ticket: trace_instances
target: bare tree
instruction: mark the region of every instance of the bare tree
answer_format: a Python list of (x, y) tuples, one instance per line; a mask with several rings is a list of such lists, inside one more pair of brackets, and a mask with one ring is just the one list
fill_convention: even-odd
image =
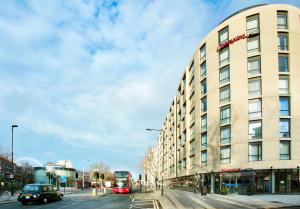
[(113, 173), (111, 171), (109, 167), (110, 166), (107, 166), (104, 162), (100, 161), (99, 162), (95, 162), (90, 165), (90, 169), (89, 170), (90, 174), (93, 174), (94, 171), (98, 171), (99, 173), (103, 173), (105, 178), (105, 180), (112, 180)]
[(9, 149), (1, 145), (0, 146), (0, 157), (7, 159), (9, 158)]
[(158, 162), (158, 158), (157, 154), (155, 150), (156, 149), (152, 147), (148, 147), (147, 152), (147, 153), (144, 158), (143, 163), (143, 170), (147, 172), (147, 174), (148, 174), (155, 178), (158, 177), (159, 167)]

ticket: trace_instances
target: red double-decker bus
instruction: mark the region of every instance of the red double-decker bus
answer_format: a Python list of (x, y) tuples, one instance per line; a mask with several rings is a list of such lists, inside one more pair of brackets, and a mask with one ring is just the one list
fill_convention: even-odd
[(130, 172), (128, 171), (116, 171), (114, 172), (113, 181), (113, 187), (112, 189), (113, 193), (131, 193), (132, 191), (132, 176)]

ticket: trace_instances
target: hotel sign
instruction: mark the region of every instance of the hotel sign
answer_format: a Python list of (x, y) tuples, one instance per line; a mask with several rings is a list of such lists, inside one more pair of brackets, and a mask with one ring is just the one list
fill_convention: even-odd
[(217, 49), (217, 51), (219, 51), (226, 47), (227, 46), (234, 43), (235, 42), (240, 40), (245, 39), (249, 37), (249, 34), (241, 34), (243, 35), (239, 35), (231, 39), (230, 39), (227, 41), (220, 43)]

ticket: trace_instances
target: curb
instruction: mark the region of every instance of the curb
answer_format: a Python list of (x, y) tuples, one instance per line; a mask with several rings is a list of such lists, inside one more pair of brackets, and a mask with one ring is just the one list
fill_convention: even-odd
[(16, 200), (12, 200), (8, 201), (2, 201), (4, 202), (0, 201), (0, 205), (9, 204), (14, 203), (19, 201)]

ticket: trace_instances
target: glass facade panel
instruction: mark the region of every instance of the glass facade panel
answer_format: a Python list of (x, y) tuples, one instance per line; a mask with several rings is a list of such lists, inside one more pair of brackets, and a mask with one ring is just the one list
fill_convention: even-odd
[(287, 29), (287, 13), (285, 12), (278, 12), (277, 15), (277, 28), (280, 29)]
[(231, 127), (229, 126), (223, 126), (225, 127), (221, 127), (220, 130), (220, 143), (223, 144), (230, 143), (231, 139)]
[(278, 36), (278, 46), (279, 50), (283, 51), (288, 50), (288, 35), (285, 33), (279, 33)]
[(248, 58), (248, 75), (251, 76), (258, 74), (262, 73), (261, 72), (261, 61), (260, 56), (258, 56), (254, 57)]
[(280, 141), (280, 160), (290, 160), (290, 141), (286, 141), (288, 140), (284, 141)]
[(205, 115), (201, 117), (201, 131), (204, 132), (207, 130), (207, 115)]
[(202, 77), (206, 76), (206, 62), (205, 62), (200, 65), (201, 71), (201, 75)]
[(260, 50), (260, 41), (259, 36), (254, 36), (256, 37), (248, 38), (247, 43), (247, 51), (250, 52), (259, 52)]
[(282, 119), (281, 117), (280, 122), (280, 138), (290, 138), (290, 119)]
[(201, 99), (201, 109), (202, 113), (206, 112), (207, 110), (207, 98), (205, 97)]
[(249, 124), (249, 131), (248, 136), (249, 134), (249, 140), (260, 139), (262, 138), (262, 122), (260, 121), (250, 121)]
[(248, 116), (250, 119), (253, 118), (261, 117), (262, 115), (261, 107), (262, 107), (261, 103), (261, 99), (251, 99), (253, 100), (249, 100), (248, 112)]
[(289, 67), (288, 62), (289, 64), (288, 59), (288, 55), (279, 54), (278, 60), (279, 64), (278, 62), (279, 66), (279, 72), (289, 72)]
[(226, 83), (230, 82), (230, 70), (229, 66), (227, 66), (221, 69), (220, 70), (219, 75), (219, 79), (220, 85), (226, 84)]
[(249, 161), (261, 161), (262, 159), (262, 143), (260, 142), (256, 142), (254, 143), (249, 143)]
[(207, 92), (207, 86), (206, 79), (204, 79), (201, 83), (201, 94), (202, 96), (206, 94)]
[(202, 151), (201, 154), (201, 165), (206, 166), (207, 164), (207, 151), (205, 150), (206, 151)]
[(227, 41), (229, 38), (228, 27), (225, 28), (219, 32), (219, 43), (221, 43)]
[(202, 133), (201, 136), (201, 148), (203, 149), (207, 148), (207, 133)]
[(231, 161), (231, 147), (229, 146), (225, 146), (227, 147), (221, 147), (220, 150), (220, 163), (230, 163)]
[(279, 79), (279, 94), (288, 94), (289, 92), (289, 78), (286, 76), (280, 76)]
[(220, 89), (220, 101), (221, 105), (223, 103), (230, 102), (230, 86), (225, 86), (227, 87), (224, 87)]
[(280, 116), (289, 116), (290, 114), (290, 106), (289, 97), (280, 97), (280, 102), (279, 100), (280, 106), (280, 111), (279, 109)]
[(200, 60), (204, 59), (206, 56), (206, 45), (204, 44), (200, 49)]
[(226, 47), (222, 49), (219, 53), (219, 64), (222, 65), (228, 62), (229, 62), (229, 47)]
[(249, 79), (248, 84), (248, 95), (251, 96), (260, 96), (261, 94), (261, 80), (260, 78), (256, 78), (254, 79)]
[(230, 106), (224, 106), (226, 107), (222, 107), (220, 110), (220, 123), (222, 124), (229, 123), (231, 120), (231, 115)]

